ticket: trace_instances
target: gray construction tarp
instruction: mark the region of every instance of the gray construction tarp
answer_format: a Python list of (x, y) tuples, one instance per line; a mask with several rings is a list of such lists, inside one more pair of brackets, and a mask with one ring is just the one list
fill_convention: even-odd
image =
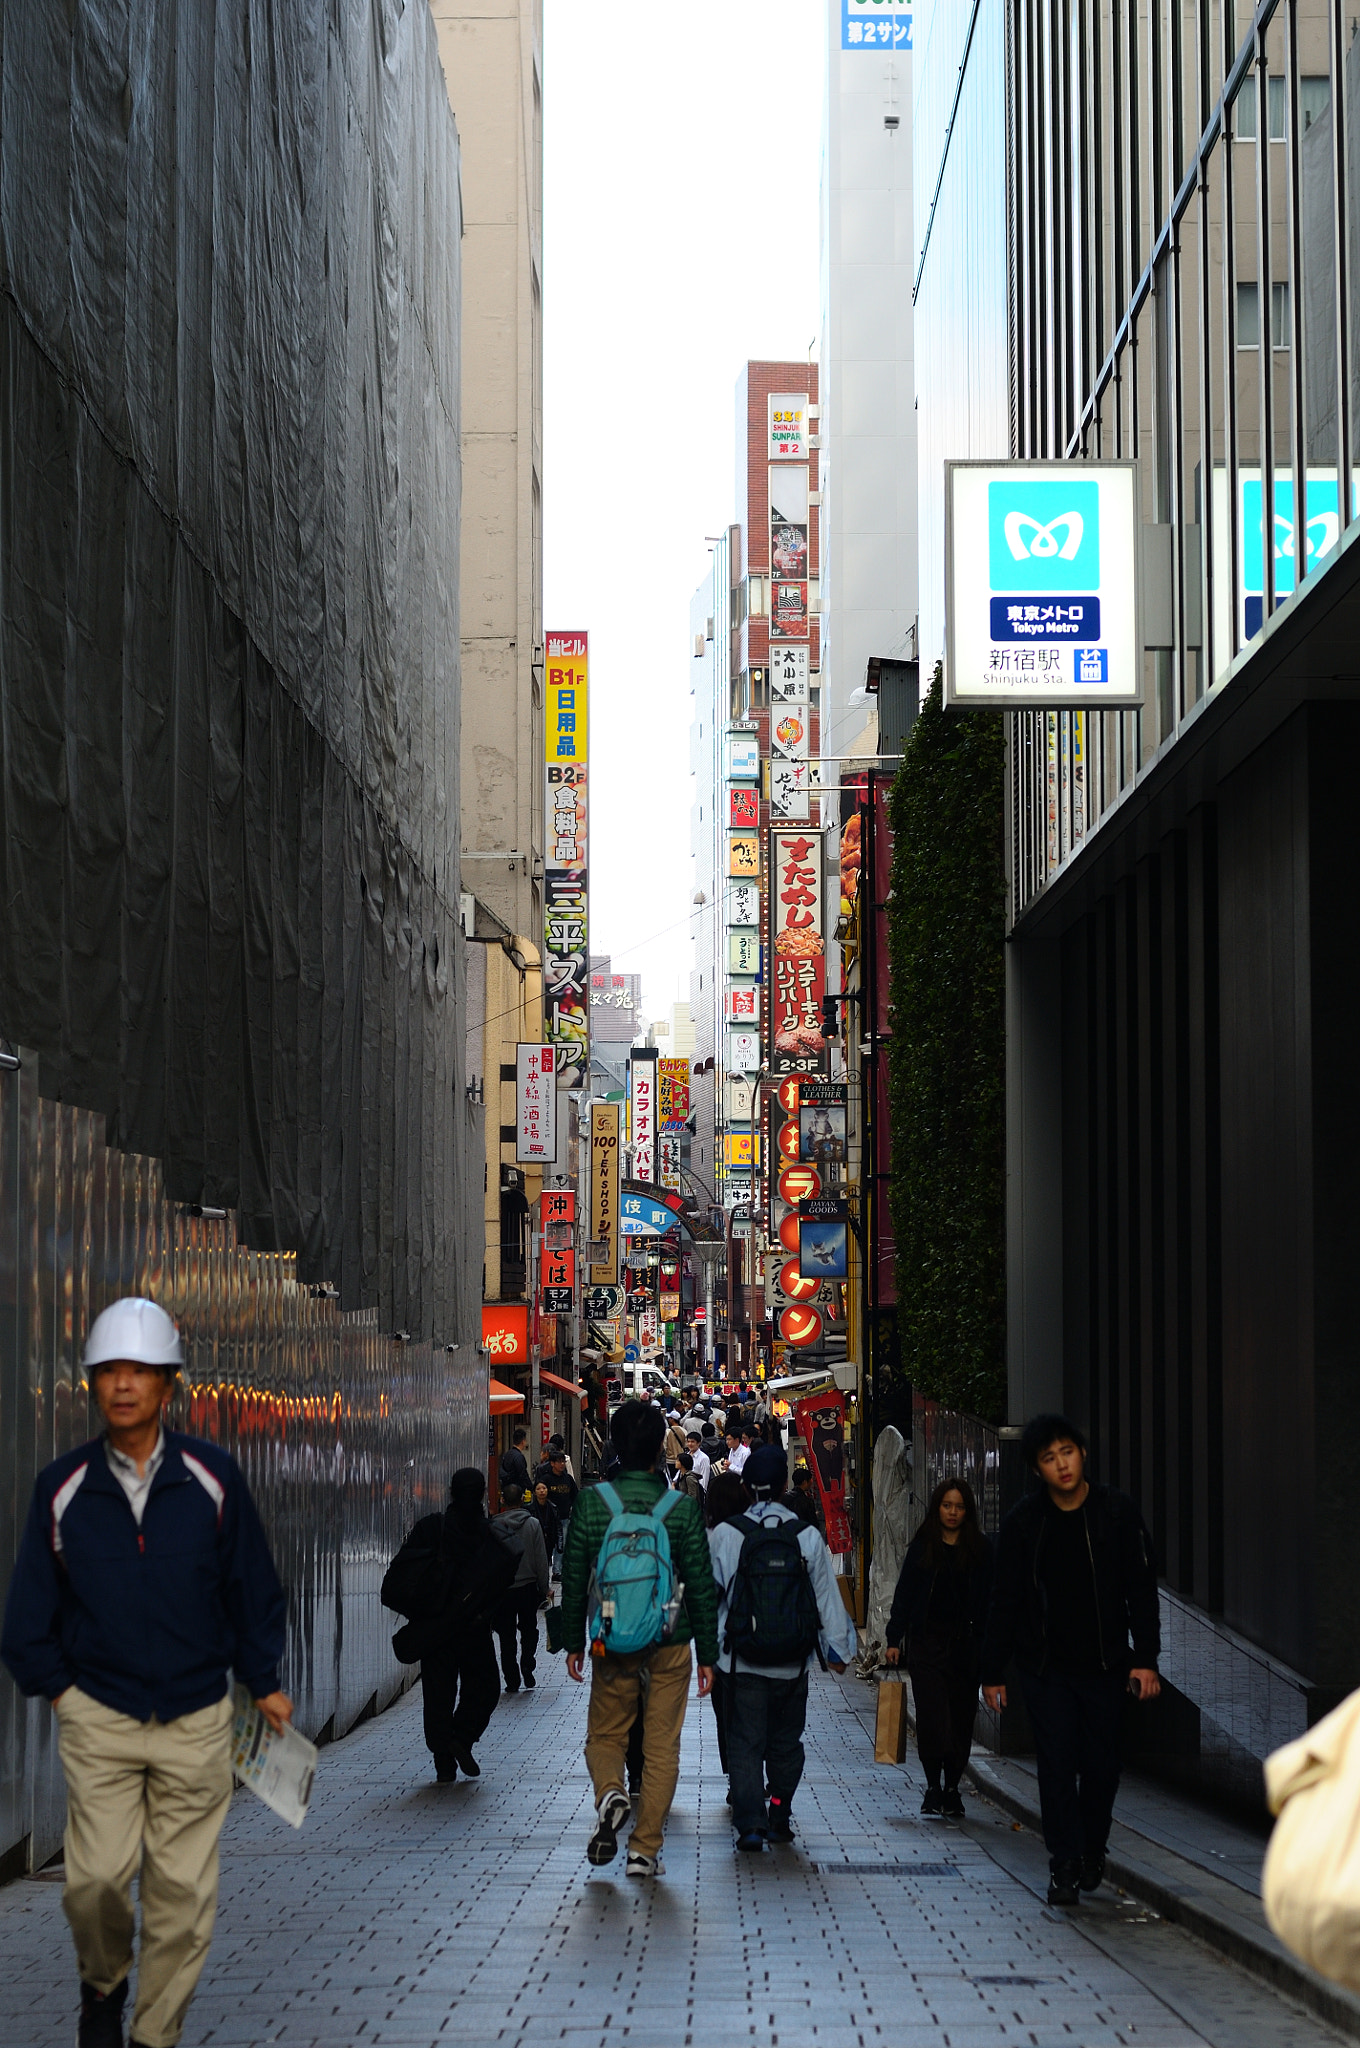
[(458, 1294), (465, 1143), (456, 915), (458, 835), (459, 151), (428, 8), (414, 0), (0, 0), (0, 1034), (40, 1051), (43, 1092), (106, 1114), (111, 1143), (162, 1159), (173, 1199), (237, 1210), (248, 1243), (299, 1252), (303, 1277), (336, 1283), (344, 1307), (378, 1306), (383, 1327), (451, 1338), (470, 1311)]

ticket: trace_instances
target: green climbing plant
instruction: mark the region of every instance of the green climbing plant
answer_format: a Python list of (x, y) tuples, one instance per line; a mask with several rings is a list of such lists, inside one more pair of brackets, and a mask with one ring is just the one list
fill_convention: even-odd
[(1003, 721), (1000, 712), (945, 711), (939, 668), (913, 728), (889, 799), (893, 844), (888, 928), (892, 1021), (889, 1061), (892, 1217), (895, 1230), (901, 1370), (923, 1394), (991, 1421), (1004, 1420), (1006, 1399), (1004, 1237), (1005, 1050), (1004, 1019)]

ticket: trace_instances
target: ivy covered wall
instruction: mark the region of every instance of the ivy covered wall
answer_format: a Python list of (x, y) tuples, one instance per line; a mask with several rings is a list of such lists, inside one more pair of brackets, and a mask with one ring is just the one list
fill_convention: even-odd
[(893, 846), (888, 932), (892, 1009), (890, 1050), (891, 1202), (896, 1241), (901, 1370), (920, 1392), (993, 1422), (1006, 1419), (1004, 1238), (1005, 1106), (1003, 811), (1004, 738), (1001, 712), (944, 711), (939, 669), (911, 732), (889, 804)]

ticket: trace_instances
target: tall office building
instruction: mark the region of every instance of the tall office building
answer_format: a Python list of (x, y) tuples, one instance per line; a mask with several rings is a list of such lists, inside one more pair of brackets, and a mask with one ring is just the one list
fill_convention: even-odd
[[(782, 823), (816, 829), (820, 807), (812, 776), (818, 741), (820, 646), (818, 610), (820, 543), (816, 366), (797, 361), (747, 363), (737, 384), (737, 518), (714, 548), (711, 570), (692, 602), (693, 764), (697, 780), (692, 829), (699, 917), (691, 999), (698, 1059), (712, 1062), (696, 1089), (697, 1137), (690, 1156), (696, 1174), (712, 1163), (709, 1197), (735, 1214), (743, 1247), (743, 1281), (751, 1293), (737, 1304), (742, 1364), (763, 1341), (763, 1299), (756, 1299), (766, 1213), (760, 1138), (764, 1084), (778, 1073), (819, 1070), (825, 1052), (819, 991), (824, 982), (824, 953), (802, 980), (769, 943), (769, 826)], [(820, 889), (821, 841), (814, 837), (814, 861)], [(780, 1008), (780, 960), (789, 985)]]
[(864, 686), (873, 657), (914, 660), (917, 609), (917, 428), (913, 318), (912, 9), (826, 0), (828, 39), (821, 201), (821, 415), (814, 428), (820, 447), (822, 553), (820, 587), (822, 744), (830, 755), (872, 754), (877, 745), (874, 705)]
[(484, 1161), (484, 1286), (487, 1300), (517, 1299), (523, 1292), (529, 1218), (541, 1175), (515, 1163), (515, 1044), (543, 1035), (543, 803), (544, 789), (542, 563), (542, 3), (534, 0), (429, 0), (462, 148), (462, 525), (458, 575), (461, 664), (462, 879), (469, 1004), (468, 1062), (478, 1081)]
[[(1093, 3), (984, 0), (975, 32), (946, 29), (930, 91), (940, 197), (925, 254), (923, 409), (948, 437), (940, 455), (996, 451), (1004, 394), (1013, 456), (1136, 459), (1142, 526), (1142, 711), (1009, 713), (1009, 1342), (1012, 1412), (1061, 1403), (1088, 1427), (1100, 1475), (1139, 1497), (1164, 1567), (1165, 1672), (1193, 1705), (1182, 1730), (1202, 1769), (1257, 1784), (1256, 1760), (1360, 1681), (1360, 1533), (1354, 1519), (1360, 1339), (1349, 1296), (1360, 1212), (1353, 1153), (1360, 1106), (1354, 1027), (1360, 896), (1352, 791), (1360, 690), (1347, 630), (1359, 561), (1355, 472), (1360, 415), (1360, 199), (1349, 169), (1360, 102), (1360, 56), (1341, 15), (1312, 0), (1247, 15), (1188, 13), (1166, 41)], [(1263, 1513), (1285, 1482), (1296, 1510)], [(1005, 383), (998, 377), (997, 342), (1010, 325)]]

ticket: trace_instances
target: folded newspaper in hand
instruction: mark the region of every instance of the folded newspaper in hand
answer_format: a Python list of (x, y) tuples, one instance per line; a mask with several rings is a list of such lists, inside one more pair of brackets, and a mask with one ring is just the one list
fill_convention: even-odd
[(271, 1809), (297, 1829), (305, 1820), (314, 1780), (318, 1753), (314, 1745), (290, 1726), (276, 1734), (243, 1684), (236, 1684), (234, 1696), (235, 1713), (232, 1764), (236, 1777)]

